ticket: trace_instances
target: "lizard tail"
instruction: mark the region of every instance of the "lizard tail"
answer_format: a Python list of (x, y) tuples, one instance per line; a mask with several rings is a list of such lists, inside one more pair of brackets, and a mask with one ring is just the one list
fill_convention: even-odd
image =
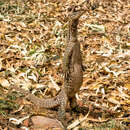
[(67, 103), (67, 97), (65, 92), (63, 91), (65, 90), (61, 90), (58, 94), (58, 95), (52, 98), (44, 99), (39, 98), (34, 95), (30, 94), (26, 97), (26, 98), (32, 102), (33, 103), (40, 107), (47, 108), (53, 108), (58, 106), (62, 104), (60, 103), (64, 103), (65, 107)]

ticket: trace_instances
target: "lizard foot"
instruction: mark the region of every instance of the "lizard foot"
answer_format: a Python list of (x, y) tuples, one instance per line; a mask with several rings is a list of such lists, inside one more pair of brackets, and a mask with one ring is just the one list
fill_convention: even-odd
[(72, 110), (73, 112), (79, 114), (77, 113), (82, 113), (84, 116), (87, 112), (88, 114), (89, 109), (85, 107), (81, 107), (77, 106), (74, 108), (72, 108)]

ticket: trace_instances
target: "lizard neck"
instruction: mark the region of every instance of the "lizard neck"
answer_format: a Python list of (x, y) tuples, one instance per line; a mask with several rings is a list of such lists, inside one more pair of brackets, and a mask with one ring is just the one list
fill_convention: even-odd
[(68, 27), (69, 25), (68, 30), (68, 39), (67, 37), (68, 41), (73, 41), (77, 40), (77, 30), (78, 20), (71, 20), (70, 22), (69, 20), (69, 24)]

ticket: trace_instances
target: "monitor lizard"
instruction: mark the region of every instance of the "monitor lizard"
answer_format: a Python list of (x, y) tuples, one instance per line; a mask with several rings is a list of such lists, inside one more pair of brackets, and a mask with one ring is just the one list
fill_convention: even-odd
[[(78, 92), (82, 84), (83, 80), (83, 73), (82, 58), (80, 50), (80, 44), (77, 38), (77, 28), (79, 20), (80, 17), (85, 13), (87, 9), (81, 10), (76, 11), (76, 6), (73, 6), (72, 9), (71, 13), (69, 15), (68, 29), (68, 33), (66, 42), (66, 46), (64, 55), (63, 60), (63, 66), (64, 80), (64, 84), (59, 93), (55, 97), (48, 99), (40, 99), (35, 96), (31, 94), (27, 96), (27, 100), (28, 99), (35, 104), (37, 103), (38, 106), (46, 108), (53, 108), (59, 106), (58, 113), (58, 115), (61, 120), (65, 119), (65, 112), (68, 101), (70, 102), (70, 107), (73, 108), (77, 106), (75, 94)], [(91, 7), (93, 7), (94, 4), (90, 2), (86, 4), (88, 4), (88, 8)], [(88, 2), (88, 0), (84, 1), (87, 2)], [(83, 3), (84, 5), (84, 2)]]
[(63, 66), (64, 80), (64, 84), (60, 91), (56, 96), (52, 98), (44, 99), (39, 98), (32, 94), (29, 94), (28, 91), (22, 89), (14, 86), (12, 86), (12, 88), (23, 93), (27, 95), (26, 98), (39, 107), (47, 108), (51, 108), (58, 107), (58, 115), (60, 122), (61, 120), (63, 124), (64, 122), (65, 116), (65, 112), (68, 101), (70, 101), (70, 105), (72, 109), (73, 108), (76, 106), (76, 99), (75, 95), (79, 90), (82, 84), (83, 80), (82, 61), (82, 59), (80, 51), (80, 43), (78, 42), (77, 35), (77, 27), (80, 16), (86, 11), (81, 10), (76, 12), (75, 9), (75, 7), (74, 6), (69, 16), (68, 30), (68, 34), (66, 42), (66, 47), (63, 59)]
[(72, 108), (76, 107), (76, 99), (75, 95), (79, 90), (82, 84), (83, 80), (82, 62), (82, 58), (80, 50), (80, 43), (78, 42), (77, 35), (77, 27), (80, 16), (86, 11), (77, 11), (76, 13), (74, 8), (73, 10), (69, 16), (68, 31), (68, 33), (66, 47), (63, 59), (63, 65), (64, 81), (64, 85), (61, 89), (57, 96), (54, 97), (49, 99), (40, 99), (34, 96), (35, 95), (28, 95), (27, 99), (28, 99), (34, 103), (37, 103), (37, 105), (46, 108), (53, 108), (58, 106), (58, 116), (61, 121), (63, 121), (65, 118), (65, 112), (68, 101), (70, 101), (70, 107)]
[[(26, 98), (27, 99), (31, 101), (31, 102), (39, 107), (47, 108), (51, 108), (58, 107), (58, 115), (59, 119), (63, 124), (66, 127), (64, 123), (65, 117), (65, 113), (68, 102), (70, 102), (70, 107), (73, 108), (77, 106), (75, 94), (78, 92), (82, 84), (83, 80), (83, 71), (82, 62), (82, 58), (80, 50), (80, 43), (78, 42), (77, 35), (77, 28), (79, 20), (80, 17), (85, 13), (87, 9), (83, 10), (80, 10), (76, 11), (76, 7), (75, 5), (72, 9), (71, 13), (69, 14), (68, 25), (68, 35), (66, 41), (66, 46), (64, 55), (63, 60), (63, 68), (64, 80), (64, 84), (57, 96), (51, 98), (45, 99), (43, 99), (39, 98), (32, 94), (29, 94), (29, 92), (22, 89), (18, 87), (13, 86), (10, 88), (12, 88), (23, 93), (27, 95)], [(88, 2), (87, 4), (89, 5)]]

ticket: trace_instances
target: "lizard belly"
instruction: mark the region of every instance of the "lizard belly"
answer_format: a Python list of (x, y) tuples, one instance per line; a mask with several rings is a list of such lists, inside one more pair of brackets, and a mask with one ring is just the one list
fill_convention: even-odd
[(69, 98), (73, 98), (75, 95), (79, 90), (82, 84), (83, 80), (83, 75), (82, 68), (80, 64), (74, 64), (73, 69), (70, 73), (71, 81), (70, 86), (69, 84), (68, 95)]

